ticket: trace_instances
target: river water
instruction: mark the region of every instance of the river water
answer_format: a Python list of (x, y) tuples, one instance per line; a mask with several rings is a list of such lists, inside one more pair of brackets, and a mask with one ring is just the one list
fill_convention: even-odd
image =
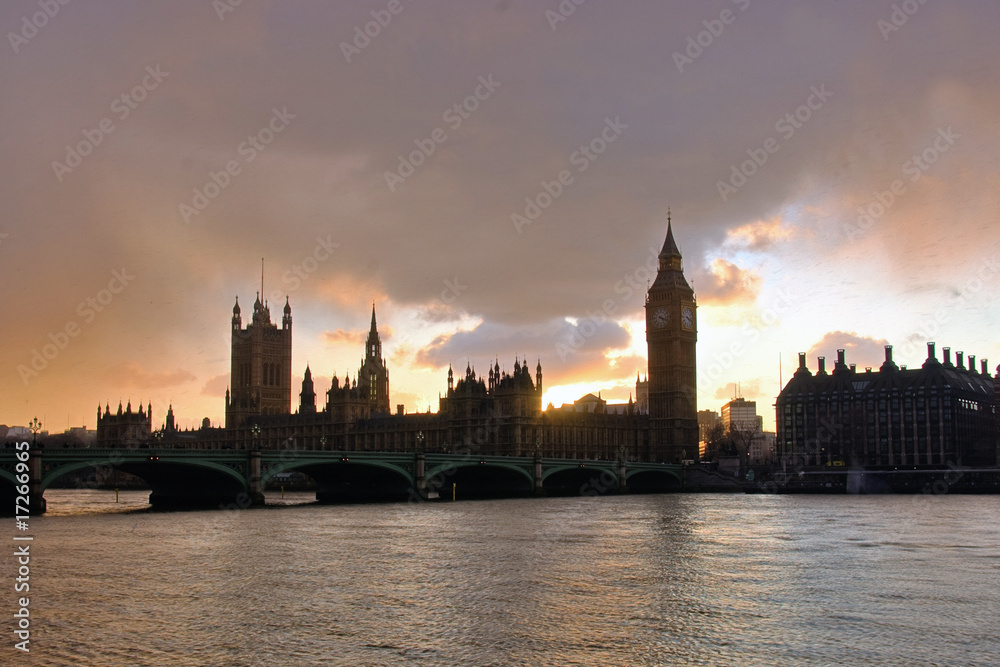
[[(12, 621), (6, 621), (0, 664), (75, 665), (705, 665), (1000, 665), (1000, 496), (803, 496), (689, 494), (337, 506), (299, 505), (256, 509), (157, 513), (144, 511), (146, 492), (124, 492), (116, 505), (113, 491), (48, 490), (49, 515), (31, 519), (31, 654), (26, 657), (13, 649)], [(0, 562), (4, 583), (15, 577), (13, 557)], [(310, 494), (286, 494), (285, 505), (309, 502)], [(13, 609), (16, 597), (6, 582), (4, 608)]]

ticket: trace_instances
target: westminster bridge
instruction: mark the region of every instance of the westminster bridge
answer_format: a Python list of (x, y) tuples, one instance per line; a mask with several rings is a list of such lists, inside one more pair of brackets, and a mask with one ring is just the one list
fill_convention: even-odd
[(14, 449), (0, 450), (0, 495), (12, 497), (27, 472), (32, 514), (45, 512), (44, 491), (62, 478), (94, 469), (119, 470), (139, 477), (151, 487), (150, 504), (159, 508), (207, 507), (245, 507), (263, 504), (265, 486), (280, 473), (301, 472), (315, 480), (317, 501), (326, 503), (541, 496), (546, 495), (601, 495), (615, 493), (650, 493), (680, 491), (685, 488), (685, 469), (682, 465), (630, 461), (410, 452), (346, 452), (285, 449), (252, 451), (245, 450), (37, 448), (30, 451), (27, 461), (19, 461)]

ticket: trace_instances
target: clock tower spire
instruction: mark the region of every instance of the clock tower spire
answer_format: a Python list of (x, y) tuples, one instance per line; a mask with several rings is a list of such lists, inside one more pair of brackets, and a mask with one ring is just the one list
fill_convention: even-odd
[(695, 294), (683, 274), (682, 257), (673, 235), (671, 218), (668, 210), (668, 226), (664, 245), (658, 256), (658, 273), (648, 292), (645, 305), (648, 361), (648, 395), (651, 455), (653, 460), (674, 463), (686, 458), (695, 458), (698, 451), (696, 343), (697, 339)]

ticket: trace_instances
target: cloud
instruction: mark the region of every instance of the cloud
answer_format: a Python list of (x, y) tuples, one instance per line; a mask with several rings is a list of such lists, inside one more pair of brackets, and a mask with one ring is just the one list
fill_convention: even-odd
[(775, 217), (769, 220), (747, 223), (733, 229), (728, 230), (726, 234), (726, 245), (757, 251), (769, 250), (774, 245), (792, 238), (795, 232), (791, 227), (784, 225), (781, 217)]
[(459, 322), (468, 318), (469, 314), (454, 306), (445, 304), (440, 302), (431, 302), (417, 307), (417, 315), (420, 320), (430, 323), (444, 323)]
[(859, 369), (867, 367), (879, 368), (885, 359), (884, 347), (889, 344), (887, 340), (860, 335), (854, 332), (834, 331), (826, 334), (810, 348), (807, 354), (807, 363), (814, 368), (817, 356), (825, 356), (827, 360), (827, 367), (828, 371), (832, 368), (837, 356), (837, 350), (844, 349), (847, 365), (856, 364)]
[(414, 354), (412, 346), (406, 345), (398, 345), (391, 354), (389, 358), (389, 363), (393, 365), (404, 365), (410, 362)]
[(761, 396), (761, 388), (762, 380), (759, 378), (737, 383), (729, 383), (717, 389), (714, 394), (714, 398), (726, 402), (730, 401), (735, 397), (743, 397), (751, 400), (757, 397)]
[[(415, 365), (431, 368), (437, 368), (467, 360), (494, 361), (501, 357), (501, 366), (512, 363), (515, 357), (532, 360), (540, 358), (545, 366), (560, 373), (570, 366), (578, 366), (594, 359), (602, 359), (609, 350), (627, 348), (632, 337), (624, 326), (607, 320), (600, 321), (586, 317), (574, 322), (564, 320), (550, 320), (535, 326), (510, 326), (487, 322), (482, 323), (470, 330), (437, 336), (415, 355)], [(484, 360), (481, 353), (485, 350), (494, 350)]]
[(697, 294), (700, 302), (706, 305), (723, 305), (744, 302), (754, 302), (761, 283), (761, 276), (752, 270), (744, 269), (731, 262), (721, 258), (717, 258), (711, 262), (705, 279), (699, 281)]
[[(347, 330), (340, 328), (334, 330), (326, 330), (321, 335), (321, 340), (324, 345), (334, 347), (343, 345), (358, 348), (363, 352), (369, 329), (359, 330)], [(378, 329), (379, 337), (384, 344), (393, 337), (394, 331), (392, 327), (389, 327), (384, 324), (379, 324)]]
[(329, 346), (349, 345), (363, 348), (367, 335), (368, 331), (347, 331), (343, 329), (337, 329), (332, 331), (324, 331), (321, 336), (323, 343)]
[(201, 395), (210, 396), (216, 398), (223, 396), (229, 387), (230, 373), (224, 373), (213, 377), (206, 381), (201, 390)]
[(196, 379), (195, 375), (189, 371), (181, 369), (171, 371), (153, 372), (146, 371), (138, 362), (125, 362), (109, 368), (105, 374), (106, 381), (126, 389), (162, 389), (179, 385)]

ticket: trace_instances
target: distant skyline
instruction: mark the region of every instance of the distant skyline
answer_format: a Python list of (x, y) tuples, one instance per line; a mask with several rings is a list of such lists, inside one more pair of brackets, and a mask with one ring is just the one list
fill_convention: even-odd
[(436, 410), (449, 368), (542, 360), (546, 404), (570, 402), (589, 392), (624, 403), (646, 370), (643, 298), (672, 211), (674, 232), (698, 300), (698, 408), (718, 411), (740, 388), (773, 430), (773, 401), (803, 352), (832, 359), (845, 347), (848, 363), (878, 367), (889, 343), (899, 364), (920, 365), (929, 341), (1000, 365), (1000, 219), (1000, 6), (990, 2), (702, 2), (419, 2), (380, 0), (339, 5), (302, 1), (132, 3), (99, 0), (61, 5), (50, 15), (35, 1), (0, 6), (0, 77), (7, 93), (0, 101), (1, 266), (0, 423), (25, 425), (37, 414), (48, 431), (94, 424), (97, 405), (151, 402), (157, 426), (171, 403), (182, 428), (223, 421), (234, 297), (248, 312), (263, 278), (274, 321), (288, 296), (293, 316), (293, 410), (307, 362), (320, 395), (336, 375), (357, 372), (374, 302), (390, 377), (390, 402), (414, 411)]

